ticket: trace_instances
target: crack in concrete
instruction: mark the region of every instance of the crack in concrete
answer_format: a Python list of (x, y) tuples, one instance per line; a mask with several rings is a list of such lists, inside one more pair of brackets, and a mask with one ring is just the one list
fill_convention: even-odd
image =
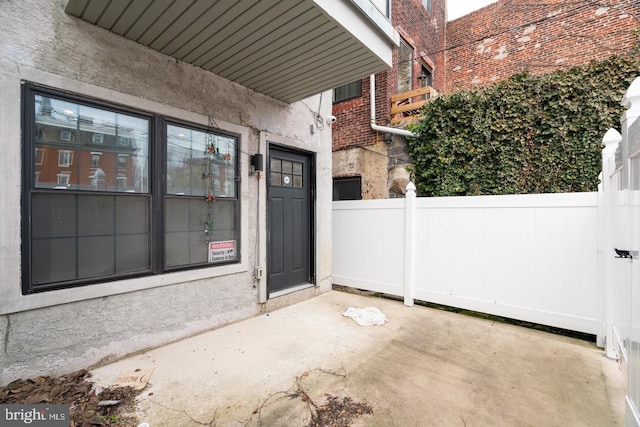
[(4, 335), (3, 344), (3, 350), (5, 354), (8, 354), (9, 336), (11, 328), (11, 319), (10, 314), (6, 314), (7, 323), (6, 330)]

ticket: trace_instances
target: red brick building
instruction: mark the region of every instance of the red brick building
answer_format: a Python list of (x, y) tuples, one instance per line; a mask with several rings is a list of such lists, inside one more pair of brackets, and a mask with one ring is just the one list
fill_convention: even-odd
[[(393, 197), (403, 194), (409, 175), (406, 169), (409, 160), (406, 154), (403, 130), (406, 134), (407, 116), (415, 112), (414, 103), (422, 101), (444, 89), (445, 79), (444, 49), (445, 45), (446, 0), (375, 0), (371, 1), (389, 18), (399, 37), (399, 47), (394, 53), (392, 69), (375, 75), (375, 109), (371, 108), (371, 80), (369, 76), (334, 90), (333, 111), (336, 121), (332, 126), (333, 138), (333, 157), (334, 199), (357, 198), (369, 199)], [(398, 100), (394, 96), (417, 89), (419, 94)], [(396, 106), (392, 116), (392, 104)], [(374, 118), (372, 127), (372, 112)]]
[(637, 50), (639, 41), (637, 32), (640, 24), (640, 4), (635, 0), (623, 0), (579, 1), (547, 0), (542, 3), (535, 0), (499, 0), (499, 1), (448, 23), (446, 31), (446, 76), (445, 93), (490, 84), (509, 77), (515, 73), (525, 70), (536, 74), (583, 65), (593, 60), (602, 60), (614, 55), (628, 54)]

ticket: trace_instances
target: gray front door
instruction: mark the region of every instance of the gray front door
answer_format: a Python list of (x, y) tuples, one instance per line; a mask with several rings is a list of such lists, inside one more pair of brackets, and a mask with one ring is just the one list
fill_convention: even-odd
[(312, 236), (311, 181), (311, 158), (307, 154), (270, 147), (267, 175), (268, 181), (268, 262), (267, 288), (270, 295), (298, 286), (311, 283)]

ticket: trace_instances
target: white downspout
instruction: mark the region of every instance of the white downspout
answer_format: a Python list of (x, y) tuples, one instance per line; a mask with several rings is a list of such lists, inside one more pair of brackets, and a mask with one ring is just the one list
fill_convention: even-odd
[(376, 125), (375, 120), (376, 113), (375, 106), (375, 75), (371, 74), (370, 77), (370, 124), (372, 129), (377, 131), (405, 136), (415, 137), (417, 135), (415, 133), (407, 130), (395, 128)]

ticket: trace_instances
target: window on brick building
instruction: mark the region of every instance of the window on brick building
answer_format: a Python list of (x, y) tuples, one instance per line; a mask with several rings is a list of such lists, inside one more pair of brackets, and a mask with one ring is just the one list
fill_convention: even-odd
[(410, 45), (401, 38), (398, 53), (398, 93), (409, 91), (412, 89), (412, 76), (413, 54), (413, 50)]
[[(424, 65), (422, 65), (421, 68), (421, 72), (419, 76), (418, 75), (418, 79), (420, 83), (420, 87), (431, 87), (432, 85), (432, 74), (431, 70)], [(423, 99), (429, 99), (431, 95), (427, 93), (427, 94), (422, 95)]]
[(336, 103), (355, 98), (362, 96), (362, 82), (363, 81), (360, 80), (344, 85), (334, 89), (333, 94), (333, 102)]
[(422, 4), (429, 14), (432, 14), (433, 12), (433, 1), (431, 0), (422, 0)]

